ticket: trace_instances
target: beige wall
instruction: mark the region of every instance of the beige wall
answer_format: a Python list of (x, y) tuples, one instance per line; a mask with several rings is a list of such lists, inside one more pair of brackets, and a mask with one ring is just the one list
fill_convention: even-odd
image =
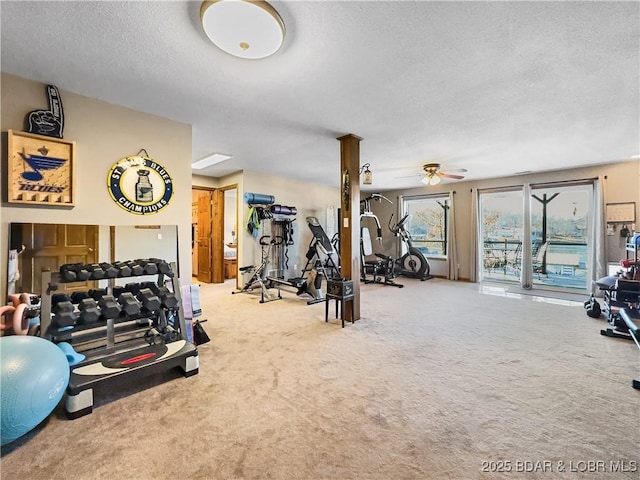
[[(522, 185), (526, 183), (538, 183), (595, 178), (605, 174), (605, 203), (636, 202), (636, 223), (639, 230), (638, 220), (640, 205), (640, 160), (590, 167), (572, 169), (472, 182), (464, 182), (450, 183), (429, 188), (421, 187), (405, 190), (386, 191), (382, 193), (391, 200), (394, 204), (372, 202), (372, 208), (379, 217), (383, 227), (384, 238), (383, 245), (379, 251), (388, 255), (397, 256), (396, 248), (399, 240), (391, 234), (386, 226), (392, 212), (397, 220), (398, 199), (400, 195), (406, 196), (455, 191), (456, 221), (456, 229), (458, 244), (459, 275), (461, 279), (469, 279), (471, 270), (471, 255), (475, 234), (471, 229), (472, 212), (470, 207), (472, 196), (471, 189), (483, 189)], [(624, 242), (619, 236), (605, 237), (607, 262), (616, 262), (625, 257)], [(431, 272), (436, 275), (447, 276), (447, 264), (444, 260), (430, 259)]]
[[(178, 225), (180, 276), (183, 283), (191, 283), (191, 186), (222, 187), (238, 184), (238, 232), (240, 239), (238, 253), (238, 266), (253, 264), (260, 261), (260, 247), (245, 227), (248, 209), (242, 198), (246, 191), (274, 195), (277, 203), (296, 207), (298, 211), (295, 223), (295, 245), (289, 249), (289, 276), (297, 275), (306, 261), (305, 254), (312, 236), (305, 220), (306, 216), (317, 216), (329, 236), (338, 225), (327, 225), (327, 207), (331, 207), (336, 215), (340, 204), (339, 189), (252, 172), (240, 172), (218, 179), (191, 174), (191, 126), (71, 93), (61, 91), (65, 115), (64, 137), (77, 143), (76, 187), (77, 195), (75, 208), (19, 206), (3, 203), (0, 209), (0, 251), (8, 252), (8, 225), (12, 222), (33, 222), (116, 225), (155, 224)], [(428, 192), (456, 191), (456, 225), (459, 241), (460, 278), (469, 278), (473, 234), (471, 228), (471, 189), (588, 178), (606, 175), (606, 203), (633, 202), (640, 207), (640, 161), (474, 182), (462, 182), (435, 187)], [(125, 156), (134, 155), (142, 148), (166, 168), (173, 177), (175, 193), (170, 205), (158, 214), (147, 216), (133, 215), (120, 208), (111, 200), (106, 187), (106, 177), (113, 164)], [(22, 130), (25, 116), (28, 112), (46, 106), (45, 85), (2, 73), (2, 105), (1, 131)], [(393, 206), (375, 202), (372, 206), (385, 228), (391, 213), (397, 210), (397, 196), (424, 194), (425, 188), (382, 192), (394, 202)], [(619, 237), (607, 237), (607, 261), (617, 261), (625, 254)], [(387, 234), (380, 252), (396, 255), (397, 239)], [(0, 292), (6, 292), (6, 253), (0, 264)], [(446, 262), (431, 260), (432, 273), (446, 276)], [(5, 199), (4, 183), (0, 186)]]
[[(6, 253), (8, 249), (8, 224), (15, 222), (121, 225), (137, 225), (158, 224), (178, 226), (179, 265), (182, 284), (191, 282), (190, 214), (191, 202), (191, 126), (61, 90), (65, 118), (64, 139), (76, 142), (76, 207), (53, 207), (25, 206), (3, 203), (0, 209), (0, 252), (6, 252), (1, 255), (0, 292), (6, 293)], [(111, 198), (107, 189), (107, 176), (110, 169), (121, 158), (137, 154), (143, 148), (172, 175), (174, 195), (169, 205), (155, 215), (134, 215), (119, 207)], [(30, 110), (42, 109), (47, 106), (45, 85), (2, 73), (1, 78), (1, 129), (3, 133), (3, 158), (6, 158), (6, 133), (8, 129), (23, 130), (25, 116)], [(6, 199), (6, 185), (2, 181), (2, 199)], [(147, 257), (155, 256), (153, 248), (149, 248)]]
[(261, 251), (257, 239), (253, 238), (246, 228), (246, 223), (249, 207), (244, 201), (243, 196), (245, 192), (258, 193), (275, 196), (276, 204), (297, 207), (296, 219), (294, 223), (294, 245), (289, 247), (288, 253), (289, 259), (289, 268), (284, 278), (299, 276), (307, 260), (305, 256), (312, 238), (312, 234), (305, 220), (307, 216), (316, 216), (325, 230), (327, 232), (333, 229), (327, 227), (327, 207), (331, 206), (337, 211), (340, 205), (339, 189), (306, 182), (295, 181), (253, 172), (245, 171), (243, 181), (243, 190), (238, 189), (240, 208), (239, 215), (240, 219), (238, 227), (241, 238), (242, 251), (239, 252), (239, 266), (259, 263), (261, 259)]
[[(276, 203), (297, 208), (297, 213), (294, 225), (294, 245), (289, 247), (289, 268), (285, 277), (299, 276), (307, 260), (305, 256), (312, 238), (312, 234), (305, 220), (307, 216), (316, 216), (327, 233), (337, 230), (337, 225), (327, 226), (327, 207), (332, 207), (336, 213), (340, 205), (339, 189), (306, 182), (302, 182), (249, 171), (243, 171), (218, 179), (194, 175), (192, 181), (194, 187), (208, 187), (223, 188), (234, 184), (238, 185), (237, 194), (238, 266), (259, 264), (261, 260), (261, 248), (257, 240), (247, 231), (246, 224), (250, 208), (244, 201), (244, 192), (258, 193), (275, 196)], [(242, 278), (238, 278), (238, 284), (242, 285)]]

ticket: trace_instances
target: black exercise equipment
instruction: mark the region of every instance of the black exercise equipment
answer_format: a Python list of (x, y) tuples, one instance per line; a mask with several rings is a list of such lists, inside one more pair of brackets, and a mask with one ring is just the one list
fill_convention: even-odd
[(128, 260), (130, 261), (123, 262), (120, 270), (122, 273), (121, 277), (127, 277), (124, 273), (128, 267), (131, 272), (128, 276), (133, 277), (139, 277), (144, 274), (144, 268), (136, 262), (132, 260)]
[(143, 268), (144, 275), (154, 275), (160, 272), (157, 264), (151, 259), (137, 259), (135, 262)]
[[(605, 309), (608, 323), (614, 328), (601, 329), (601, 334), (608, 337), (628, 339), (633, 339), (629, 332), (628, 326), (621, 316), (621, 310), (625, 308), (637, 308), (640, 304), (640, 281), (628, 280), (617, 278), (613, 287), (607, 289), (605, 295)], [(611, 280), (601, 279), (596, 283), (603, 286), (608, 284)]]
[(115, 319), (119, 317), (120, 311), (120, 306), (112, 295), (103, 295), (98, 301), (98, 306), (100, 307), (101, 319), (106, 320)]
[(97, 304), (95, 300), (91, 298), (82, 298), (78, 304), (79, 313), (78, 320), (81, 324), (87, 325), (92, 324), (98, 322), (101, 314), (98, 308)]
[(106, 277), (106, 273), (100, 265), (100, 264), (95, 263), (97, 264), (92, 264), (84, 266), (84, 268), (85, 268), (89, 271), (90, 275), (89, 279), (94, 280), (98, 280), (102, 279)]
[[(372, 243), (370, 233), (368, 227), (364, 226), (363, 221), (367, 219), (374, 219), (376, 227), (376, 237), (378, 242), (382, 243), (382, 230), (380, 222), (378, 218), (371, 209), (371, 202), (376, 201), (380, 203), (383, 199), (392, 204), (391, 201), (380, 193), (374, 193), (360, 201), (360, 277), (361, 281), (367, 284), (374, 283), (402, 288), (404, 286), (396, 282), (392, 279), (396, 276), (395, 269), (395, 260), (391, 257), (373, 251)], [(373, 255), (375, 256), (375, 260), (366, 260)]]
[(593, 295), (591, 298), (584, 303), (584, 307), (588, 316), (592, 318), (600, 318), (602, 311), (599, 303)]
[[(637, 303), (635, 308), (629, 307), (625, 307), (620, 310), (620, 316), (626, 326), (629, 335), (640, 349), (640, 311)], [(640, 390), (640, 380), (634, 379), (632, 381), (632, 388)]]
[(276, 300), (281, 299), (280, 290), (277, 290), (277, 296), (271, 293), (265, 281), (266, 266), (269, 264), (270, 254), (269, 250), (271, 246), (278, 244), (282, 241), (280, 237), (276, 238), (272, 238), (268, 235), (264, 235), (258, 240), (261, 247), (261, 254), (262, 258), (259, 266), (252, 265), (239, 268), (240, 274), (252, 274), (241, 289), (233, 291), (231, 294), (251, 292), (259, 287), (261, 294), (260, 303), (264, 303)]
[(107, 289), (105, 288), (98, 288), (96, 289), (91, 289), (88, 291), (88, 295), (92, 298), (97, 301), (102, 297), (106, 295), (107, 295)]
[(325, 296), (322, 285), (324, 279), (339, 277), (340, 273), (339, 269), (333, 259), (333, 245), (316, 217), (310, 216), (306, 218), (307, 224), (313, 236), (306, 254), (307, 262), (302, 271), (300, 277), (295, 277), (287, 279), (277, 276), (270, 276), (266, 278), (270, 282), (270, 286), (275, 286), (279, 288), (282, 286), (289, 286), (295, 288), (297, 296), (305, 294), (312, 298), (306, 302), (309, 305), (325, 301)]
[(193, 324), (193, 333), (194, 341), (196, 345), (200, 345), (206, 343), (210, 341), (209, 337), (201, 324), (207, 322), (205, 318), (204, 320), (196, 320)]
[[(360, 280), (367, 284), (376, 283), (389, 286), (394, 286), (402, 289), (404, 285), (398, 283), (393, 280), (395, 276), (395, 262), (393, 258), (382, 254), (373, 252), (369, 230), (365, 227), (361, 227), (360, 249), (361, 253), (361, 271)], [(366, 260), (366, 256), (371, 256), (372, 254), (376, 256), (376, 260)]]
[(379, 220), (377, 216), (373, 212), (371, 208), (371, 202), (376, 201), (381, 204), (383, 199), (392, 205), (393, 202), (380, 193), (374, 193), (369, 196), (365, 198), (360, 201), (360, 217), (361, 228), (364, 219), (369, 218), (374, 219), (376, 226), (376, 237), (381, 244), (382, 240), (382, 228)]
[(118, 296), (117, 301), (120, 306), (121, 313), (122, 313), (128, 317), (133, 317), (139, 315), (141, 310), (141, 305), (133, 293), (129, 292), (123, 292)]
[(178, 308), (178, 301), (174, 293), (169, 291), (167, 287), (162, 286), (152, 290), (157, 295), (161, 302), (162, 307), (166, 309), (174, 309)]
[(105, 278), (114, 278), (118, 277), (119, 273), (119, 270), (110, 263), (104, 262), (102, 262), (99, 264), (102, 269), (104, 273)]
[(164, 260), (156, 258), (152, 258), (148, 260), (152, 262), (156, 265), (158, 273), (163, 274), (168, 276), (172, 276), (172, 270), (170, 264)]
[(62, 265), (59, 270), (61, 277), (64, 282), (70, 282), (85, 281), (91, 278), (91, 273), (87, 270), (83, 264), (77, 263), (72, 264), (68, 264)]
[[(123, 262), (61, 265), (59, 272), (43, 271), (41, 283), (47, 292), (42, 295), (39, 335), (56, 343), (69, 341), (77, 352), (82, 353), (87, 358), (72, 367), (66, 392), (66, 410), (68, 418), (76, 418), (92, 412), (93, 407), (94, 387), (105, 384), (112, 388), (120, 384), (123, 378), (136, 379), (178, 366), (187, 377), (198, 373), (198, 353), (194, 344), (183, 339), (186, 323), (182, 308), (179, 280), (170, 272), (176, 268), (162, 260), (150, 258)], [(80, 282), (88, 280), (103, 280), (109, 283), (107, 287), (69, 293), (56, 293), (60, 283)], [(118, 286), (115, 279), (131, 276), (137, 274), (158, 276), (155, 282), (140, 282)]]
[(159, 297), (149, 288), (143, 288), (138, 293), (136, 297), (141, 304), (141, 310), (151, 313), (156, 312), (161, 309), (161, 302)]
[[(614, 276), (600, 278), (595, 283), (604, 293), (604, 304), (602, 310), (608, 322), (613, 328), (601, 329), (600, 333), (605, 336), (619, 339), (632, 340), (640, 349), (640, 281)], [(593, 294), (584, 304), (588, 316), (594, 317), (599, 308), (599, 305)], [(632, 379), (632, 387), (640, 390), (640, 380)]]
[(68, 327), (74, 325), (77, 319), (77, 316), (74, 311), (74, 306), (70, 301), (66, 300), (67, 301), (59, 301), (55, 303), (52, 307), (53, 318), (52, 319), (52, 325), (61, 328)]
[(405, 214), (396, 224), (392, 225), (393, 217), (392, 213), (389, 223), (389, 229), (394, 235), (400, 237), (401, 242), (405, 244), (406, 249), (406, 253), (396, 260), (396, 274), (411, 278), (417, 278), (423, 281), (432, 278), (430, 274), (430, 266), (424, 254), (417, 248), (412, 245), (412, 239), (410, 234), (406, 228), (406, 223), (411, 215)]
[[(80, 298), (79, 292), (75, 292), (71, 296), (64, 294), (56, 294), (52, 296), (52, 312), (53, 314), (52, 323), (55, 327), (60, 328), (70, 327), (76, 324), (91, 324), (97, 322), (100, 317), (100, 313), (94, 299), (88, 297)], [(78, 309), (76, 311), (75, 304), (77, 304)]]
[(88, 292), (82, 291), (75, 291), (71, 293), (70, 298), (71, 302), (74, 304), (79, 304), (82, 300), (87, 298), (91, 298)]
[(275, 204), (270, 206), (270, 211), (272, 214), (279, 215), (296, 215), (297, 213), (297, 208), (294, 206), (286, 206), (278, 204)]
[(155, 292), (155, 289), (158, 288), (154, 282), (148, 281), (144, 281), (142, 282), (130, 282), (122, 286), (113, 286), (113, 295), (116, 297), (123, 293), (127, 292), (131, 293), (136, 297), (141, 289), (150, 289)]
[(51, 297), (51, 302), (52, 306), (54, 306), (58, 303), (66, 301), (68, 301), (72, 303), (78, 303), (76, 302), (72, 302), (72, 301), (69, 295), (65, 293), (56, 293), (58, 294), (53, 294)]
[[(306, 256), (308, 260), (307, 264), (303, 270), (303, 277), (305, 272), (310, 271), (313, 263), (314, 268), (322, 267), (325, 275), (327, 279), (340, 278), (339, 259), (338, 251), (335, 251), (334, 244), (329, 238), (320, 223), (317, 217), (310, 216), (305, 218), (308, 226), (313, 235)], [(338, 260), (338, 265), (334, 260), (334, 254)], [(313, 261), (314, 257), (317, 257), (317, 262)]]
[(117, 269), (117, 277), (130, 277), (132, 274), (132, 270), (130, 266), (126, 263), (124, 262), (115, 262), (112, 264), (113, 268)]

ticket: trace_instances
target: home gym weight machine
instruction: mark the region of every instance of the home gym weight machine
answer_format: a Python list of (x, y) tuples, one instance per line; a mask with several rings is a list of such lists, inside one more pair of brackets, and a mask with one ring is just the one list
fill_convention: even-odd
[[(381, 202), (383, 199), (392, 204), (389, 199), (378, 193), (375, 193), (360, 201), (361, 206), (360, 215), (360, 226), (361, 280), (365, 283), (375, 283), (402, 288), (404, 286), (392, 280), (395, 276), (395, 260), (391, 257), (378, 253), (374, 253), (372, 247), (370, 234), (368, 228), (362, 225), (364, 219), (371, 218), (375, 221), (376, 227), (377, 241), (382, 242), (382, 229), (378, 218), (371, 209), (371, 201), (376, 201)], [(378, 258), (375, 260), (366, 260), (366, 256), (374, 255)]]
[[(262, 258), (259, 266), (252, 265), (239, 268), (241, 274), (252, 274), (242, 288), (231, 293), (247, 293), (259, 288), (261, 293), (260, 304), (281, 299), (281, 287), (294, 287), (298, 296), (306, 295), (312, 298), (307, 301), (309, 305), (325, 301), (325, 293), (321, 285), (329, 272), (330, 279), (339, 274), (339, 269), (331, 257), (334, 253), (332, 244), (316, 217), (307, 217), (307, 223), (313, 236), (306, 254), (307, 262), (299, 277), (284, 279), (284, 273), (288, 262), (287, 247), (293, 244), (291, 228), (294, 220), (278, 220), (276, 205), (271, 205), (271, 215), (259, 218), (260, 228), (268, 226), (272, 235), (264, 235), (260, 237), (259, 242), (262, 252)], [(275, 275), (266, 275), (275, 266)], [(277, 293), (271, 293), (272, 289), (276, 289)], [(296, 207), (286, 207), (292, 210)]]
[[(307, 261), (299, 277), (284, 279), (283, 274), (285, 269), (277, 268), (278, 276), (269, 276), (265, 279), (273, 286), (289, 286), (295, 288), (297, 295), (307, 294), (312, 298), (306, 302), (309, 305), (325, 301), (325, 293), (322, 287), (323, 279), (339, 277), (339, 269), (333, 259), (334, 252), (332, 243), (316, 217), (310, 216), (306, 218), (307, 224), (313, 236), (306, 254)], [(279, 256), (286, 255), (286, 248)], [(281, 266), (280, 260), (276, 265)]]

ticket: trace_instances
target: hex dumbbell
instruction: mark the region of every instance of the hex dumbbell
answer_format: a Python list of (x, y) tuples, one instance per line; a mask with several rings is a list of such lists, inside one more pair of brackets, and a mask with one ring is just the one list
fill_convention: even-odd
[(158, 311), (161, 307), (161, 302), (158, 296), (154, 294), (152, 290), (148, 288), (143, 288), (138, 292), (137, 298), (140, 302), (142, 306), (142, 310), (149, 312), (154, 312)]
[(115, 262), (111, 265), (118, 270), (118, 277), (128, 277), (132, 276), (132, 269), (130, 265), (126, 262)]
[(107, 290), (104, 288), (100, 288), (96, 289), (93, 289), (89, 290), (88, 295), (95, 300), (98, 301), (104, 296), (107, 295)]
[(161, 304), (164, 308), (170, 309), (174, 309), (178, 308), (178, 300), (173, 292), (170, 292), (167, 287), (162, 286), (157, 288), (156, 294), (160, 298)]
[(131, 292), (122, 292), (118, 297), (118, 304), (119, 302), (121, 312), (128, 317), (132, 317), (138, 315), (141, 310), (141, 305), (136, 298)]
[(84, 281), (88, 280), (91, 276), (90, 272), (86, 268), (86, 267), (79, 263), (75, 263), (73, 264), (65, 264), (61, 266), (59, 270), (60, 271), (61, 279), (65, 282), (69, 282)]
[(83, 299), (90, 298), (89, 292), (79, 291), (75, 291), (71, 293), (70, 298), (71, 302), (74, 304), (79, 304)]
[(80, 300), (78, 305), (79, 313), (78, 318), (78, 322), (85, 325), (96, 323), (100, 318), (101, 313), (95, 300), (91, 298), (84, 298)]
[(119, 270), (110, 263), (104, 262), (100, 262), (100, 266), (104, 272), (106, 278), (114, 278), (118, 277), (119, 273)]
[(131, 276), (140, 276), (144, 274), (144, 268), (135, 261), (129, 261), (125, 262), (130, 269), (131, 267)]
[(169, 276), (172, 274), (171, 265), (165, 260), (160, 259), (156, 258), (150, 258), (149, 261), (155, 263), (158, 269), (158, 272)]
[(103, 295), (98, 301), (98, 305), (100, 309), (101, 318), (105, 320), (114, 319), (118, 318), (120, 314), (120, 308), (114, 297), (111, 295)]
[(74, 325), (78, 317), (75, 312), (73, 304), (68, 300), (63, 300), (55, 303), (52, 308), (52, 312), (54, 315), (52, 321), (52, 325), (59, 328), (68, 327)]
[(158, 267), (155, 263), (148, 259), (139, 259), (135, 262), (142, 267), (145, 275), (153, 275), (158, 273)]
[(83, 268), (86, 268), (90, 273), (90, 279), (95, 280), (99, 280), (105, 278), (105, 273), (101, 266), (98, 264), (90, 264), (92, 265), (87, 265)]

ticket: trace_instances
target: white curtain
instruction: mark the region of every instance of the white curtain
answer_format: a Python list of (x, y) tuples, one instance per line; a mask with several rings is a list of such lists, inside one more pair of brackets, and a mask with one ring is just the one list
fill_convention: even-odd
[(471, 221), (470, 230), (472, 237), (476, 239), (476, 241), (470, 243), (470, 275), (469, 277), (471, 282), (479, 282), (477, 267), (478, 261), (478, 247), (482, 242), (480, 236), (480, 232), (478, 218), (479, 213), (478, 208), (478, 191), (476, 187), (471, 190)]
[(455, 210), (455, 191), (451, 191), (449, 194), (449, 211), (448, 248), (448, 279), (453, 280), (458, 280), (459, 276), (457, 246), (457, 244)]
[[(531, 289), (533, 281), (532, 261), (531, 222), (531, 188), (529, 183), (525, 183), (523, 187), (523, 236), (521, 258), (520, 266), (521, 270), (521, 276), (520, 280), (522, 289)], [(529, 238), (529, 242), (525, 240)]]
[(593, 202), (594, 206), (593, 220), (594, 224), (593, 233), (593, 255), (592, 262), (593, 266), (591, 278), (592, 282), (590, 287), (591, 293), (595, 293), (595, 280), (603, 277), (607, 275), (607, 268), (605, 248), (605, 220), (604, 216), (605, 208), (605, 178), (601, 174), (594, 182), (594, 198)]

